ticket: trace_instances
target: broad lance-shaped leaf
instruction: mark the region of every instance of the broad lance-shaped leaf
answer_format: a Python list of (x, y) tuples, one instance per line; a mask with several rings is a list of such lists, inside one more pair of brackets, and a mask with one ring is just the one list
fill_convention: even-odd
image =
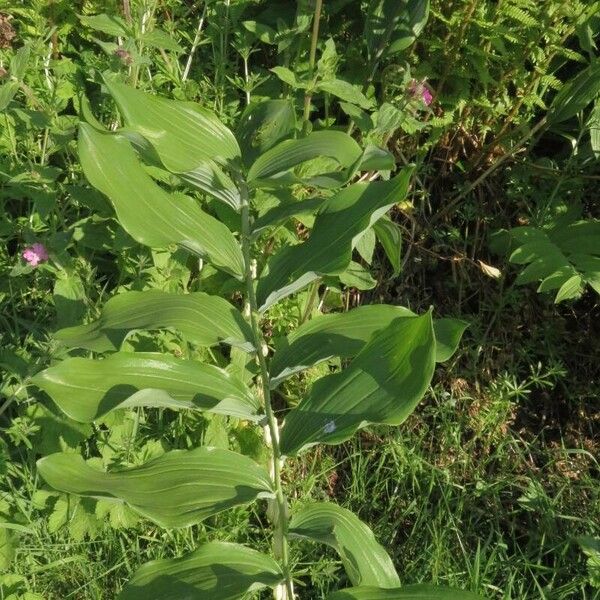
[(228, 128), (223, 125), (214, 113), (194, 103), (168, 99), (141, 91), (129, 86), (107, 79), (105, 83), (123, 116), (127, 128), (136, 131), (152, 144), (165, 167), (175, 173), (185, 173), (193, 170), (206, 161), (215, 161), (220, 164), (229, 165), (240, 159), (240, 150), (234, 135)]
[(363, 232), (373, 225), (394, 204), (403, 200), (408, 190), (412, 168), (406, 168), (397, 177), (385, 182), (360, 183), (352, 185), (323, 202), (323, 206), (316, 217), (313, 229), (307, 242), (284, 248), (268, 262), (268, 273), (260, 278), (257, 289), (259, 303), (263, 311), (281, 299), (297, 291), (322, 275), (332, 275), (341, 273), (346, 270), (351, 261), (353, 246)]
[(253, 351), (252, 334), (250, 327), (236, 308), (224, 299), (201, 292), (186, 294), (169, 293), (157, 290), (123, 292), (113, 297), (104, 306), (99, 319), (89, 324), (66, 328), (56, 332), (55, 337), (70, 347), (87, 349), (99, 352), (118, 350), (128, 333), (134, 330), (154, 330), (170, 328), (177, 330), (190, 342), (206, 346), (211, 346), (221, 342), (238, 347), (248, 352)]
[(248, 593), (267, 587), (274, 587), (283, 581), (284, 577), (279, 565), (270, 557), (241, 545), (215, 541), (203, 545), (194, 552), (178, 558), (157, 560), (145, 564), (136, 572), (118, 597), (118, 600), (236, 600)]
[(244, 111), (238, 125), (236, 135), (241, 147), (244, 163), (249, 167), (260, 154), (265, 152), (286, 137), (290, 137), (296, 126), (296, 117), (293, 104), (290, 100), (278, 99), (272, 99), (249, 105)]
[(334, 548), (340, 556), (352, 585), (373, 585), (387, 588), (399, 586), (400, 581), (390, 557), (384, 549), (376, 540), (370, 528), (351, 512), (333, 503), (326, 502), (307, 505), (294, 515), (289, 526), (290, 535), (326, 544)]
[(252, 420), (259, 419), (260, 403), (241, 380), (222, 369), (196, 361), (179, 359), (169, 355), (157, 353), (133, 353), (119, 352), (99, 361), (81, 358), (69, 358), (33, 376), (32, 382), (51, 396), (60, 409), (73, 420), (86, 423), (99, 419), (113, 410), (138, 407), (158, 407), (207, 411)]
[(482, 596), (466, 591), (424, 584), (419, 584), (415, 585), (409, 585), (393, 589), (382, 589), (374, 587), (359, 587), (342, 590), (334, 593), (327, 596), (327, 600), (483, 600)]
[[(253, 185), (259, 185), (262, 180), (274, 183), (279, 179), (284, 183), (291, 183), (300, 179), (281, 178), (290, 169), (306, 161), (322, 156), (334, 159), (342, 169), (350, 168), (362, 155), (361, 149), (354, 139), (345, 133), (337, 131), (316, 131), (303, 138), (283, 141), (261, 155), (253, 164), (248, 173), (248, 182)], [(340, 185), (345, 178), (340, 179), (334, 174), (330, 176), (334, 178), (330, 182), (326, 175), (314, 178), (313, 183), (326, 187)]]
[(86, 123), (80, 123), (79, 154), (84, 174), (93, 186), (109, 197), (115, 209), (120, 224), (138, 242), (154, 248), (161, 248), (176, 244), (206, 259), (217, 267), (241, 279), (244, 271), (241, 248), (229, 229), (213, 217), (202, 211), (195, 200), (183, 195), (171, 196), (153, 181), (143, 168), (130, 144), (126, 139), (107, 133), (102, 133)]
[(212, 515), (235, 506), (248, 504), (260, 497), (271, 497), (273, 493), (271, 481), (267, 472), (248, 457), (231, 451), (206, 447), (189, 450), (177, 450), (171, 451), (140, 466), (113, 472), (102, 471), (87, 464), (79, 454), (57, 453), (40, 459), (37, 464), (40, 474), (50, 486), (60, 491), (82, 496), (113, 499), (125, 503), (137, 512), (163, 527), (184, 527), (195, 524)]
[(344, 371), (321, 378), (315, 382), (308, 397), (287, 414), (281, 433), (280, 445), (283, 455), (292, 455), (301, 450), (317, 443), (336, 444), (348, 439), (360, 428), (372, 423), (399, 425), (411, 414), (425, 393), (433, 375), (435, 363), (436, 346), (431, 312), (418, 317), (397, 317), (391, 324), (375, 333), (369, 342)]
[[(397, 317), (417, 317), (415, 313), (404, 307), (384, 304), (378, 305), (373, 304), (362, 306), (345, 313), (334, 313), (318, 316), (305, 323), (287, 336), (287, 344), (276, 352), (271, 364), (271, 384), (274, 388), (282, 381), (293, 374), (306, 369), (332, 357), (351, 358), (358, 354), (376, 332), (388, 326)], [(444, 318), (432, 320), (436, 342), (436, 362), (443, 362), (449, 359), (455, 352), (468, 323), (459, 319)]]

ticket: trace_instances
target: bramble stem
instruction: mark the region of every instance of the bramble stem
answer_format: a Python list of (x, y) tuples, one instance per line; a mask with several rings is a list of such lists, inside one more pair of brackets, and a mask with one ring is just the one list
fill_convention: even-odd
[(269, 508), (274, 526), (273, 541), (273, 551), (276, 559), (280, 561), (285, 578), (285, 582), (280, 587), (275, 589), (275, 597), (279, 600), (294, 600), (293, 581), (290, 571), (288, 541), (288, 506), (281, 479), (281, 468), (282, 462), (279, 444), (279, 431), (277, 419), (274, 414), (271, 402), (270, 379), (267, 362), (263, 350), (266, 346), (257, 315), (257, 302), (254, 287), (254, 273), (251, 254), (250, 215), (248, 193), (246, 182), (238, 180), (242, 204), (241, 214), (242, 220), (242, 246), (245, 268), (245, 278), (250, 325), (252, 329), (255, 347), (260, 370), (260, 383), (262, 392), (267, 423), (266, 428), (271, 444), (271, 475), (274, 481), (276, 497)]

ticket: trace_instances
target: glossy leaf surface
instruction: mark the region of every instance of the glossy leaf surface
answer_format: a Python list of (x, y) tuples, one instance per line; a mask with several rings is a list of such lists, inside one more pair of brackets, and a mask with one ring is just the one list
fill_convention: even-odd
[(158, 407), (207, 411), (234, 416), (244, 419), (257, 420), (260, 404), (244, 383), (223, 369), (196, 361), (179, 359), (169, 355), (156, 353), (135, 353), (119, 352), (101, 360), (70, 358), (37, 374), (31, 381), (47, 393), (67, 416), (78, 422), (91, 422), (116, 409), (140, 407)]
[[(271, 366), (272, 375), (271, 384), (275, 387), (283, 380), (295, 373), (310, 367), (320, 362), (334, 357), (351, 358), (359, 353), (374, 333), (386, 327), (396, 318), (417, 315), (405, 307), (384, 305), (365, 305), (344, 313), (334, 313), (315, 317), (288, 335), (287, 344), (275, 353)], [(462, 335), (468, 324), (461, 319), (434, 319), (433, 325), (436, 342), (436, 362), (442, 362), (450, 358), (456, 350)]]
[(432, 318), (430, 312), (418, 317), (397, 317), (386, 327), (375, 333), (346, 370), (321, 378), (314, 383), (309, 396), (287, 414), (282, 430), (280, 444), (282, 453), (288, 456), (317, 443), (336, 444), (348, 439), (360, 428), (370, 423), (399, 425), (410, 415), (426, 391), (434, 371), (436, 349)]
[(295, 537), (299, 537), (326, 544), (334, 548), (341, 557), (345, 569), (353, 585), (372, 585), (389, 588), (400, 585), (400, 581), (390, 557), (382, 546), (378, 543), (369, 527), (350, 511), (330, 502), (307, 505), (294, 515), (290, 523), (290, 534)]
[(79, 454), (57, 453), (40, 459), (37, 464), (41, 476), (52, 487), (60, 491), (82, 496), (113, 499), (125, 503), (137, 512), (163, 527), (184, 527), (195, 524), (212, 515), (235, 506), (247, 504), (262, 496), (271, 496), (272, 484), (266, 471), (249, 458), (231, 451), (212, 448), (202, 447), (191, 451), (175, 450), (167, 453), (138, 467), (108, 473), (95, 468), (86, 463)]
[(111, 298), (103, 307), (100, 318), (92, 323), (63, 329), (56, 333), (55, 337), (70, 347), (84, 348), (100, 352), (118, 350), (128, 333), (134, 330), (154, 330), (170, 328), (177, 330), (190, 342), (206, 346), (214, 345), (220, 342), (239, 347), (247, 351), (252, 351), (252, 333), (248, 324), (237, 309), (223, 298), (199, 292), (179, 294), (151, 290), (141, 292), (135, 291), (125, 292)]
[(232, 132), (224, 126), (214, 113), (194, 103), (172, 100), (138, 90), (130, 86), (113, 81), (107, 80), (106, 85), (124, 118), (127, 128), (134, 130), (151, 143), (166, 168), (174, 173), (184, 173), (193, 170), (206, 160), (214, 161), (220, 164), (230, 164), (240, 158), (240, 149)]
[(252, 165), (248, 173), (248, 181), (252, 182), (274, 177), (306, 161), (322, 156), (335, 159), (341, 168), (348, 168), (361, 157), (361, 149), (353, 138), (342, 132), (334, 131), (316, 131), (303, 138), (283, 141), (260, 156)]
[(240, 545), (223, 542), (211, 542), (203, 545), (193, 553), (177, 558), (152, 561), (142, 566), (135, 574), (118, 597), (119, 600), (235, 600), (242, 597), (245, 593), (268, 587), (273, 587), (283, 580), (283, 575), (277, 563), (270, 557)]
[(339, 591), (329, 595), (326, 600), (483, 600), (480, 596), (466, 591), (447, 588), (423, 584), (409, 585), (394, 589), (380, 589), (373, 587), (357, 587)]
[(353, 245), (360, 235), (382, 216), (389, 208), (404, 198), (407, 192), (412, 169), (406, 169), (401, 174), (387, 182), (376, 182), (368, 184), (355, 184), (345, 189), (323, 202), (323, 206), (316, 218), (309, 240), (298, 245), (284, 248), (268, 262), (269, 272), (260, 278), (257, 290), (258, 299), (262, 311), (279, 300), (297, 291), (320, 276), (338, 274), (346, 270), (351, 261)]
[(143, 168), (130, 144), (126, 139), (107, 133), (102, 133), (85, 123), (80, 123), (79, 154), (85, 176), (93, 186), (110, 198), (121, 226), (139, 243), (155, 248), (164, 248), (176, 244), (206, 259), (216, 266), (239, 278), (243, 275), (243, 258), (239, 244), (227, 227), (213, 217), (202, 211), (194, 199), (180, 194), (175, 196), (168, 193), (155, 183)]

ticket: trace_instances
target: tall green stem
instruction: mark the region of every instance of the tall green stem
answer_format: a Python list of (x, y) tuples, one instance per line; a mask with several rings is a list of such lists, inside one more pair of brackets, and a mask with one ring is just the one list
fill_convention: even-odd
[(257, 316), (257, 302), (254, 287), (254, 271), (252, 263), (249, 201), (246, 183), (242, 181), (238, 181), (242, 203), (241, 215), (242, 219), (242, 248), (245, 266), (245, 277), (250, 324), (252, 329), (255, 347), (260, 370), (260, 382), (263, 398), (267, 423), (266, 427), (271, 441), (271, 473), (274, 479), (276, 496), (272, 508), (272, 520), (275, 528), (274, 532), (273, 549), (275, 557), (280, 561), (285, 578), (284, 587), (281, 591), (284, 595), (275, 595), (281, 600), (294, 600), (293, 582), (290, 570), (288, 540), (288, 508), (287, 499), (284, 493), (281, 476), (281, 466), (282, 462), (279, 444), (279, 429), (277, 419), (274, 414), (271, 402), (270, 379), (267, 362), (263, 350), (265, 344), (264, 339)]
[[(316, 55), (320, 24), (322, 6), (323, 0), (315, 0), (315, 10), (313, 20), (313, 25), (311, 39), (311, 43), (309, 59), (309, 65), (310, 77), (312, 78), (316, 61)], [(305, 126), (308, 122), (310, 117), (310, 109), (312, 97), (312, 93), (309, 88), (305, 95), (304, 104), (304, 115), (303, 115)]]

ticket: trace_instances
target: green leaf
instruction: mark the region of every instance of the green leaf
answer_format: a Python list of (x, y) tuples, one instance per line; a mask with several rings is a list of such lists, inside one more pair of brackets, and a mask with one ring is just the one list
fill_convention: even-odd
[(270, 69), (279, 79), (294, 89), (305, 88), (306, 84), (299, 82), (296, 77), (295, 73), (288, 68), (281, 66), (277, 66)]
[(379, 586), (388, 588), (400, 585), (400, 581), (390, 557), (384, 549), (376, 540), (370, 528), (351, 512), (335, 504), (327, 502), (307, 505), (294, 515), (289, 526), (290, 535), (323, 543), (332, 547), (339, 553), (349, 578), (353, 585)]
[(412, 170), (409, 168), (402, 171), (400, 175), (386, 182), (360, 183), (349, 186), (332, 197), (325, 200), (316, 218), (310, 237), (306, 242), (293, 246), (284, 248), (268, 262), (268, 273), (260, 278), (257, 290), (258, 298), (261, 310), (265, 310), (279, 300), (293, 293), (323, 275), (334, 275), (343, 272), (351, 263), (352, 249), (357, 239), (393, 205), (403, 200), (407, 192)]
[(132, 35), (132, 33), (122, 19), (116, 15), (108, 15), (102, 12), (102, 14), (86, 16), (84, 15), (77, 15), (82, 24), (96, 31), (99, 31), (108, 35), (116, 37), (128, 37)]
[(572, 79), (565, 84), (556, 95), (550, 107), (547, 118), (550, 125), (554, 125), (575, 116), (596, 98), (600, 92), (600, 60), (595, 60), (588, 67), (581, 71)]
[(314, 214), (318, 208), (322, 206), (325, 201), (321, 198), (313, 198), (302, 201), (295, 201), (281, 204), (268, 211), (254, 222), (252, 228), (253, 235), (257, 235), (265, 229), (271, 227), (282, 224), (290, 218), (302, 215), (307, 215)]
[(357, 587), (339, 591), (329, 595), (326, 600), (483, 600), (480, 596), (466, 591), (430, 585), (419, 584), (417, 585), (409, 585), (394, 589), (379, 589), (375, 587)]
[(11, 59), (9, 72), (11, 77), (13, 77), (20, 82), (24, 79), (31, 55), (31, 43), (27, 43), (18, 49)]
[(239, 211), (241, 204), (239, 191), (229, 176), (224, 173), (214, 161), (207, 160), (199, 165), (194, 169), (185, 173), (178, 174), (179, 178), (185, 183), (192, 187), (199, 189), (209, 194), (228, 205), (235, 210)]
[(434, 329), (436, 341), (436, 362), (444, 362), (448, 360), (453, 356), (457, 349), (464, 332), (470, 323), (459, 319), (451, 318), (434, 319)]
[(402, 266), (402, 232), (398, 225), (392, 221), (386, 216), (384, 216), (376, 222), (373, 228), (376, 236), (381, 244), (388, 259), (393, 269), (392, 278), (398, 277)]
[(330, 79), (328, 80), (319, 81), (318, 87), (320, 90), (328, 93), (342, 100), (359, 106), (364, 109), (371, 109), (374, 103), (363, 94), (359, 86), (355, 85), (343, 80), (337, 79)]
[(306, 161), (323, 156), (334, 159), (342, 169), (349, 167), (361, 157), (361, 150), (355, 140), (345, 133), (337, 131), (316, 131), (303, 138), (283, 141), (260, 156), (252, 165), (248, 173), (248, 182), (258, 184), (260, 180), (271, 180), (275, 182), (288, 170)]
[(372, 423), (399, 425), (411, 414), (425, 393), (433, 375), (435, 363), (436, 346), (431, 313), (418, 317), (400, 317), (394, 320), (385, 328), (375, 333), (346, 370), (320, 379), (314, 383), (309, 396), (287, 414), (281, 433), (280, 445), (282, 453), (289, 456), (317, 443), (336, 444), (348, 439), (360, 428)]
[[(417, 317), (415, 313), (404, 307), (384, 304), (380, 305), (371, 304), (359, 307), (344, 313), (334, 313), (318, 316), (305, 323), (287, 336), (286, 345), (275, 353), (271, 366), (271, 384), (274, 388), (282, 381), (293, 374), (306, 369), (320, 362), (336, 357), (347, 359), (356, 356), (375, 333), (387, 327), (398, 317)], [(436, 340), (436, 362), (442, 362), (450, 358), (457, 348), (462, 334), (468, 325), (466, 321), (450, 318), (443, 318), (432, 321)]]
[(242, 114), (237, 130), (237, 138), (240, 144), (244, 163), (249, 166), (261, 155), (283, 139), (290, 136), (296, 127), (296, 117), (293, 105), (289, 100), (267, 100), (248, 106)]
[(203, 545), (193, 553), (177, 558), (152, 561), (144, 565), (137, 571), (118, 597), (118, 600), (171, 600), (236, 600), (248, 593), (267, 587), (274, 587), (282, 581), (284, 577), (278, 564), (271, 558), (256, 551), (240, 545), (222, 542), (211, 542)]
[(120, 224), (136, 241), (154, 248), (161, 248), (176, 244), (205, 258), (221, 269), (241, 279), (244, 271), (241, 247), (227, 227), (201, 210), (196, 201), (183, 195), (171, 196), (154, 182), (142, 167), (128, 141), (110, 134), (100, 133), (88, 124), (80, 123), (79, 153), (84, 173), (92, 185), (109, 197), (115, 209)]
[(400, 52), (412, 45), (426, 25), (429, 15), (429, 0), (371, 0), (365, 25), (365, 35), (371, 61)]
[(118, 350), (129, 332), (135, 330), (152, 330), (172, 328), (180, 332), (188, 342), (206, 346), (214, 345), (220, 342), (239, 347), (248, 352), (253, 350), (251, 329), (238, 310), (223, 298), (199, 292), (184, 294), (169, 293), (156, 290), (134, 291), (124, 292), (110, 299), (103, 308), (99, 319), (89, 324), (63, 329), (55, 334), (56, 338), (71, 348), (84, 348), (100, 352)]
[(183, 49), (173, 38), (170, 34), (163, 30), (155, 28), (142, 34), (140, 40), (146, 45), (152, 47), (171, 51), (177, 53), (182, 53)]
[(259, 497), (272, 497), (272, 484), (266, 471), (249, 458), (231, 451), (204, 447), (189, 451), (176, 449), (140, 466), (108, 473), (94, 468), (87, 464), (79, 454), (57, 453), (40, 459), (37, 464), (40, 474), (50, 486), (60, 491), (82, 496), (109, 498), (125, 503), (135, 511), (163, 527), (185, 527), (197, 523), (210, 516), (235, 506), (249, 504)]
[(596, 292), (600, 286), (600, 221), (591, 219), (565, 223), (564, 219), (554, 224), (552, 229), (538, 229), (531, 227), (516, 227), (507, 232), (498, 232), (495, 242), (505, 241), (504, 245), (495, 243), (499, 250), (510, 250), (509, 261), (515, 264), (527, 265), (519, 274), (515, 280), (516, 285), (522, 285), (537, 281), (541, 281), (537, 291), (542, 292), (558, 290), (555, 302), (559, 302), (577, 297), (583, 292), (584, 285), (589, 284)]
[(123, 116), (127, 127), (141, 135), (152, 145), (167, 170), (177, 173), (192, 171), (207, 160), (223, 165), (234, 166), (240, 156), (240, 149), (232, 132), (224, 126), (214, 113), (193, 103), (171, 100), (141, 91), (115, 81), (106, 80), (106, 85)]
[(271, 27), (265, 24), (249, 20), (247, 21), (243, 21), (242, 24), (246, 30), (252, 33), (261, 41), (268, 44), (275, 45), (277, 42), (278, 32)]
[(157, 353), (132, 353), (120, 352), (101, 360), (92, 360), (80, 358), (69, 358), (39, 373), (32, 378), (32, 382), (47, 393), (67, 416), (78, 422), (92, 422), (113, 410), (138, 407), (158, 407), (199, 410), (235, 416), (243, 419), (254, 420), (259, 419), (260, 404), (244, 383), (224, 370), (214, 366)]
[(0, 86), (0, 111), (4, 111), (8, 106), (16, 94), (19, 89), (20, 85), (19, 81), (15, 80), (10, 80)]
[(369, 290), (377, 286), (377, 281), (372, 277), (368, 270), (364, 268), (361, 264), (352, 260), (346, 270), (339, 274), (339, 281), (346, 286), (355, 288), (358, 290)]

